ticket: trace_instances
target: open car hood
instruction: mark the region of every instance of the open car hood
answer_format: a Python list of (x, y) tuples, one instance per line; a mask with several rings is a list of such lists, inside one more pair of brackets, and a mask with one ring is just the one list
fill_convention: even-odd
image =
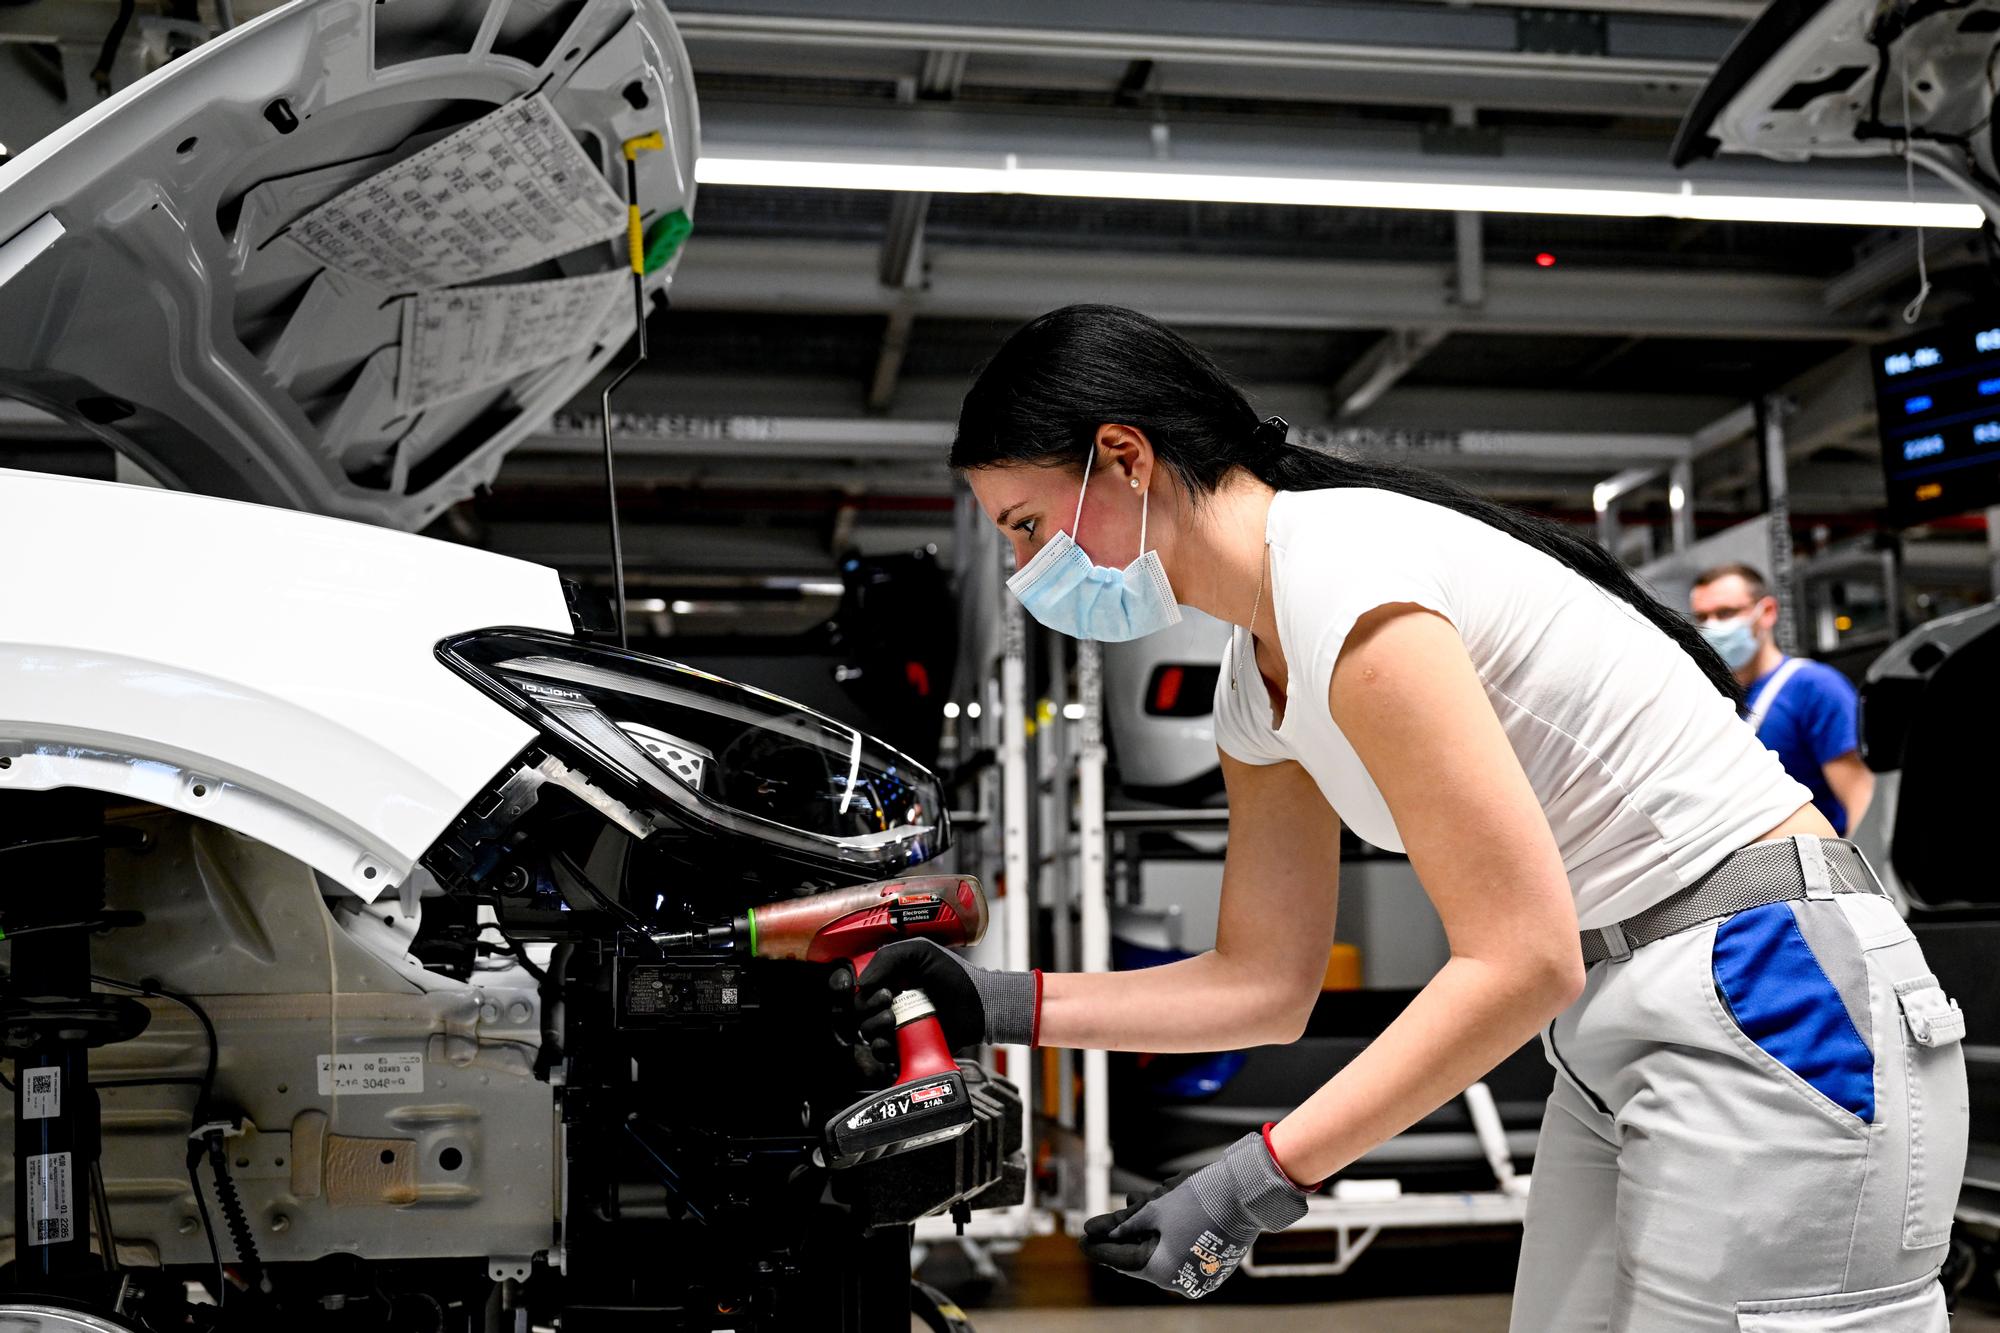
[(0, 396), (16, 397), (92, 432), (172, 486), (414, 530), (491, 478), (506, 450), (575, 394), (628, 339), (634, 320), (626, 231), (626, 141), (658, 132), (659, 148), (636, 152), (637, 194), (647, 239), (646, 302), (665, 288), (692, 208), (698, 123), (687, 55), (659, 0), (295, 0), (182, 56), (0, 166)]
[(1740, 37), (1684, 119), (1672, 151), (1676, 167), (1726, 151), (1782, 159), (1900, 157), (1908, 125), (1914, 162), (1966, 193), (1993, 220), (2000, 220), (2000, 175), (1994, 160), (1992, 63), (2000, 44), (2000, 8), (1957, 0), (1911, 0), (1893, 5), (1877, 0), (1776, 0)]

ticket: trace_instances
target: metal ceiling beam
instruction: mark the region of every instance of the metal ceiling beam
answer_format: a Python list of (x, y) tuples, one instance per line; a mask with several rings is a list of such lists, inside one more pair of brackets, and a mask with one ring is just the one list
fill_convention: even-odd
[(674, 284), (676, 309), (884, 315), (907, 301), (917, 316), (1020, 321), (1076, 301), (1097, 301), (1137, 308), (1170, 322), (1195, 325), (1298, 329), (1396, 328), (1737, 339), (1862, 339), (1873, 330), (1827, 318), (1818, 280), (1790, 276), (1650, 269), (1502, 268), (1488, 272), (1486, 302), (1474, 310), (1453, 301), (1447, 265), (930, 246), (928, 282), (919, 291), (888, 291), (876, 279), (876, 249), (867, 243), (782, 241), (713, 236), (692, 245)]
[[(1903, 288), (1908, 296), (1914, 296), (1917, 288), (1917, 251), (1915, 234), (1896, 234), (1884, 237), (1879, 245), (1851, 268), (1827, 280), (1823, 300), (1828, 311), (1840, 311), (1893, 293), (1894, 289)], [(1933, 274), (1981, 260), (1979, 241), (1946, 233), (1926, 232), (1924, 254), (1928, 270)]]
[(1739, 25), (1731, 20), (1606, 13), (1594, 49), (1538, 50), (1520, 10), (1358, 3), (1336, 6), (1283, 2), (1248, 5), (1202, 0), (1155, 0), (1143, 5), (1080, 5), (1063, 0), (1016, 0), (1001, 9), (982, 8), (971, 22), (925, 0), (700, 0), (699, 8), (675, 9), (676, 22), (689, 37), (806, 44), (962, 49), (972, 53), (1168, 61), (1191, 59), (1326, 70), (1360, 69), (1503, 75), (1527, 79), (1611, 79), (1639, 85), (1665, 80), (1703, 80), (1732, 41)]
[(1696, 456), (1715, 448), (1752, 435), (1757, 427), (1754, 405), (1744, 403), (1718, 417), (1693, 434), (1694, 452)]
[[(922, 286), (924, 230), (931, 203), (930, 193), (914, 192), (892, 195), (878, 271), (881, 283), (892, 290), (907, 291)], [(866, 396), (870, 409), (885, 410), (893, 400), (915, 318), (910, 306), (899, 302), (889, 312)], [(898, 100), (904, 102), (948, 100), (957, 94), (967, 64), (965, 51), (925, 51), (918, 76), (899, 85)]]
[[(1497, 111), (1536, 111), (1669, 121), (1681, 119), (1705, 79), (1699, 76), (1637, 84), (1614, 78), (1527, 79), (1504, 73), (1361, 67), (1341, 71), (1337, 80), (1318, 69), (1183, 59), (1168, 63), (1154, 62), (1149, 91), (1161, 98), (1274, 103), (1442, 107), (1459, 100)], [(907, 53), (901, 50), (802, 45), (692, 35), (688, 43), (697, 76), (715, 83), (730, 75), (823, 83), (833, 79), (872, 85), (894, 80)], [(970, 69), (972, 84), (1000, 94), (1065, 92), (1097, 96), (1131, 63), (1114, 58), (1070, 59), (1029, 54), (981, 53)]]
[[(1460, 211), (1454, 214), (1454, 240), (1455, 266), (1453, 296), (1457, 303), (1468, 308), (1483, 306), (1485, 295), (1484, 215), (1475, 211)], [(1460, 130), (1470, 131), (1477, 125), (1478, 108), (1469, 102), (1454, 102), (1450, 108), (1451, 124)]]
[[(808, 528), (778, 528), (716, 524), (648, 523), (641, 521), (626, 524), (625, 555), (629, 570), (640, 574), (692, 570), (713, 574), (772, 574), (802, 571), (837, 571), (837, 559), (828, 551), (825, 533)], [(488, 548), (567, 571), (605, 569), (610, 561), (601, 525), (588, 523), (502, 521), (487, 525), (485, 536)], [(907, 550), (929, 542), (947, 550), (953, 537), (949, 511), (909, 516), (873, 515), (852, 533), (857, 548), (865, 554)]]
[[(1623, 435), (1637, 421), (1666, 434), (1689, 435), (1732, 408), (1731, 398), (1688, 392), (1613, 392), (1482, 386), (1472, 388), (1402, 384), (1392, 389), (1353, 424), (1382, 429), (1459, 432), (1477, 430)], [(664, 366), (640, 371), (621, 391), (619, 402), (626, 411), (690, 417), (731, 417), (747, 409), (781, 418), (852, 417), (860, 410), (852, 381), (838, 374), (809, 375), (778, 372), (695, 372)], [(886, 422), (957, 419), (969, 381), (967, 374), (904, 376), (893, 410), (875, 420)], [(1328, 413), (1325, 380), (1292, 382), (1261, 378), (1255, 364), (1239, 368), (1259, 416), (1275, 413), (1293, 421), (1321, 421)], [(595, 397), (574, 401), (570, 411), (589, 417), (598, 409)], [(675, 334), (670, 324), (662, 344), (670, 347)], [(1605, 472), (1616, 470), (1616, 460), (1606, 460)]]
[(1851, 348), (1794, 380), (1783, 392), (1797, 407), (1784, 426), (1789, 458), (1801, 459), (1826, 446), (1864, 440), (1873, 445), (1876, 415), (1874, 389), (1867, 346)]
[(1342, 374), (1331, 392), (1336, 418), (1343, 421), (1351, 420), (1370, 407), (1444, 340), (1449, 331), (1437, 328), (1392, 330), (1371, 347)]
[[(1562, 188), (1798, 198), (1843, 198), (1901, 205), (1911, 196), (1905, 176), (1884, 159), (1783, 163), (1733, 154), (1675, 171), (1660, 136), (1525, 125), (1481, 130), (1343, 113), (1314, 116), (1223, 114), (1161, 116), (1145, 108), (1047, 111), (961, 102), (901, 106), (888, 102), (837, 102), (747, 97), (739, 92), (706, 97), (702, 106), (704, 158), (753, 162), (807, 162), (977, 169), (1040, 168), (1357, 180), (1411, 184)], [(1942, 181), (1919, 179), (1916, 202), (1962, 205), (1963, 197)]]
[[(931, 457), (924, 449), (943, 449), (968, 381), (960, 376), (907, 379), (894, 414), (861, 418), (851, 382), (835, 376), (691, 373), (647, 369), (628, 382), (619, 400), (633, 418), (650, 418), (638, 433), (683, 442), (666, 451), (697, 468), (710, 459), (725, 467), (733, 458), (769, 464), (786, 449), (767, 454), (761, 446), (823, 439), (819, 459), (863, 461), (845, 451), (855, 440), (864, 442), (891, 467)], [(1398, 386), (1351, 426), (1420, 439), (1435, 435), (1565, 442), (1563, 449), (1537, 443), (1523, 457), (1492, 460), (1506, 467), (1573, 466), (1596, 479), (1629, 463), (1665, 456), (1648, 445), (1636, 456), (1628, 446), (1630, 422), (1645, 421), (1670, 438), (1700, 437), (1701, 425), (1723, 413), (1727, 400), (1696, 395)], [(0, 399), (0, 465), (33, 468), (53, 452), (95, 465), (109, 457), (102, 443), (62, 421)], [(592, 439), (597, 399), (586, 394), (543, 433), (528, 438), (512, 458), (577, 454), (577, 439)], [(1320, 421), (1326, 413), (1325, 386), (1308, 383), (1259, 383), (1252, 390), (1255, 408), (1299, 422)], [(1578, 451), (1572, 446), (1592, 440), (1602, 447)], [(745, 404), (755, 404), (756, 415), (742, 413)]]
[[(1814, 453), (1831, 446), (1847, 446), (1864, 453), (1877, 453), (1873, 383), (1868, 360), (1868, 346), (1851, 347), (1798, 376), (1782, 388), (1777, 396), (1791, 406), (1784, 428), (1787, 458), (1798, 471)], [(1745, 404), (1696, 434), (1697, 453), (1751, 435), (1753, 448), (1743, 449), (1733, 465), (1704, 480), (1704, 492), (1756, 491), (1760, 479), (1758, 453), (1763, 444), (1755, 438), (1756, 409)], [(1879, 478), (1867, 503), (1881, 504)]]
[[(612, 419), (619, 455), (633, 459), (698, 457), (725, 454), (746, 458), (941, 463), (957, 427), (952, 419), (911, 420), (856, 416), (805, 418), (752, 415), (715, 416), (665, 415), (619, 412)], [(1620, 462), (1651, 463), (1651, 471), (1689, 454), (1688, 437), (1669, 433), (1465, 430), (1461, 431), (1407, 431), (1308, 421), (1294, 424), (1295, 438), (1310, 447), (1331, 447), (1467, 460), (1471, 465), (1521, 466), (1537, 461), (1585, 471)], [(563, 414), (547, 431), (527, 437), (516, 453), (529, 456), (590, 456), (599, 438), (599, 425), (593, 417)]]
[[(1538, 8), (1588, 11), (1606, 15), (1666, 15), (1725, 20), (1744, 25), (1755, 18), (1767, 7), (1765, 0), (1539, 0)], [(1461, 0), (1428, 0), (1432, 3), (1455, 4)]]

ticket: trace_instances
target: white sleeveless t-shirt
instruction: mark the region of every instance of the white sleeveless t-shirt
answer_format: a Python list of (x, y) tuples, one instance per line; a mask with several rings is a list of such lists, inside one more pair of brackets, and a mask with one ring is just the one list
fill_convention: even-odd
[(1454, 625), (1553, 830), (1585, 930), (1621, 921), (1698, 879), (1731, 851), (1777, 826), (1810, 799), (1681, 648), (1622, 600), (1535, 549), (1474, 518), (1413, 498), (1366, 487), (1278, 493), (1266, 521), (1273, 573), (1264, 604), (1274, 618), (1290, 675), (1282, 725), (1274, 730), (1267, 690), (1247, 655), (1240, 690), (1232, 690), (1236, 653), (1250, 645), (1240, 628), (1224, 653), (1214, 703), (1215, 735), (1221, 750), (1248, 764), (1299, 761), (1347, 827), (1376, 847), (1403, 850), (1394, 819), (1369, 773), (1330, 716), (1327, 699), (1333, 666), (1356, 619), (1382, 605), (1410, 603), (1435, 611)]

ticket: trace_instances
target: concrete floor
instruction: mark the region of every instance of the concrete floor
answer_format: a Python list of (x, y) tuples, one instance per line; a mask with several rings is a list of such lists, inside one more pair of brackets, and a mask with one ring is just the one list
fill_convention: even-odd
[[(1504, 1295), (1399, 1298), (1310, 1305), (1204, 1306), (1118, 1308), (989, 1310), (970, 1312), (977, 1333), (1343, 1333), (1347, 1330), (1365, 1330), (1369, 1333), (1506, 1333), (1510, 1300)], [(2000, 1333), (2000, 1313), (1960, 1309), (1953, 1321), (1953, 1333)]]
[[(1467, 1238), (1450, 1246), (1384, 1244), (1342, 1278), (1249, 1281), (1242, 1278), (1210, 1300), (1198, 1303), (1172, 1300), (1128, 1279), (1109, 1276), (1085, 1263), (1073, 1240), (1060, 1236), (1036, 1236), (1001, 1262), (1007, 1276), (996, 1288), (980, 1283), (948, 1247), (941, 1247), (922, 1275), (936, 1287), (968, 1301), (967, 1315), (977, 1333), (1349, 1333), (1507, 1333), (1518, 1239), (1498, 1231), (1481, 1239)], [(1953, 1333), (2000, 1333), (2000, 1302), (1964, 1299), (1952, 1321)]]
[(1358, 1301), (1327, 1305), (1228, 1307), (1203, 1306), (1060, 1310), (997, 1310), (972, 1313), (976, 1333), (1319, 1333), (1366, 1330), (1370, 1333), (1479, 1333), (1506, 1330), (1509, 1301), (1505, 1296), (1462, 1296)]

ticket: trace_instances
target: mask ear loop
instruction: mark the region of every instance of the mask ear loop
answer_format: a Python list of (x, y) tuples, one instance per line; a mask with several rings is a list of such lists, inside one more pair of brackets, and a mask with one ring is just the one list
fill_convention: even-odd
[(1070, 533), (1073, 542), (1076, 538), (1080, 525), (1080, 518), (1088, 484), (1093, 468), (1096, 444), (1093, 440), (1086, 458), (1086, 464), (1083, 483), (1079, 490), (1079, 496)]
[(1141, 558), (1147, 551), (1146, 541), (1147, 519), (1149, 502), (1150, 486), (1142, 494), (1142, 518), (1138, 553)]

